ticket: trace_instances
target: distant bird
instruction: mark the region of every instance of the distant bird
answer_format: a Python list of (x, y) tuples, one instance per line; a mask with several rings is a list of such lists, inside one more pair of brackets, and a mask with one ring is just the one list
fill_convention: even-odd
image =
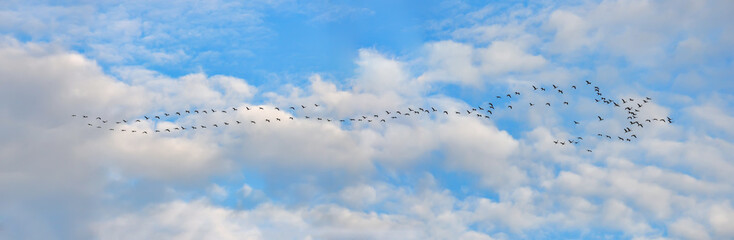
[(601, 121), (604, 119), (599, 116), (596, 116), (600, 119), (598, 120)]
[(563, 91), (560, 89), (557, 91), (562, 94), (563, 94)]
[(512, 109), (512, 106), (510, 105), (508, 105), (508, 108)]
[(573, 90), (574, 89), (576, 89), (578, 88), (574, 85), (572, 85)]
[(548, 102), (544, 105), (551, 106), (550, 103), (549, 104)]
[(570, 103), (566, 102), (563, 102), (563, 104), (568, 105)]
[(538, 88), (537, 87), (533, 85), (532, 88), (533, 86), (533, 90), (537, 90)]
[(529, 104), (531, 107), (535, 105), (533, 103), (529, 103)]
[(557, 86), (553, 84), (554, 85), (552, 85), (555, 90), (557, 88)]
[(592, 150), (587, 149), (586, 151), (588, 152), (592, 152)]
[(315, 107), (319, 107), (319, 105), (318, 104), (314, 104)]
[(585, 83), (586, 81), (587, 85), (590, 85), (592, 83), (590, 81), (586, 80)]
[(542, 87), (541, 86), (541, 91), (546, 91), (546, 89)]
[(181, 115), (180, 112), (176, 112), (174, 113), (180, 116)]
[(576, 121), (572, 121), (575, 123), (573, 124), (578, 124), (580, 123)]
[(251, 121), (252, 124), (256, 124), (256, 122), (255, 121)]

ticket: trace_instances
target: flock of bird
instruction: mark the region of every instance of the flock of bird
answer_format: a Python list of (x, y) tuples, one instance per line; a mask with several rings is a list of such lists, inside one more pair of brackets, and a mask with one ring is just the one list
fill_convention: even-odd
[[(270, 124), (286, 121), (293, 121), (297, 118), (328, 122), (361, 122), (379, 124), (384, 124), (392, 120), (423, 115), (461, 115), (489, 119), (496, 113), (502, 111), (510, 111), (522, 106), (512, 106), (510, 101), (521, 97), (523, 93), (519, 91), (513, 91), (504, 95), (498, 95), (494, 97), (496, 103), (486, 102), (478, 106), (460, 110), (452, 109), (439, 109), (433, 106), (425, 107), (409, 107), (399, 110), (385, 110), (381, 113), (369, 114), (340, 119), (318, 116), (310, 116), (309, 110), (319, 108), (320, 104), (314, 104), (291, 106), (284, 108), (279, 107), (257, 106), (231, 107), (224, 109), (193, 109), (170, 112), (154, 115), (145, 115), (138, 118), (113, 120), (105, 119), (99, 116), (93, 117), (82, 115), (73, 114), (72, 117), (88, 120), (87, 125), (93, 128), (122, 132), (146, 134), (171, 132), (224, 127), (236, 125), (265, 123)], [(647, 123), (659, 122), (671, 124), (674, 120), (669, 117), (652, 118), (643, 120), (640, 115), (641, 109), (653, 99), (646, 97), (644, 99), (624, 98), (619, 101), (605, 97), (598, 86), (592, 86), (591, 82), (587, 80), (578, 86), (572, 85), (565, 91), (555, 84), (547, 87), (532, 85), (532, 92), (543, 93), (549, 92), (561, 95), (577, 91), (583, 87), (588, 88), (593, 87), (595, 103), (603, 104), (624, 110), (630, 125), (623, 128), (624, 134), (597, 133), (596, 137), (630, 142), (638, 138), (636, 129), (643, 128)], [(152, 123), (155, 127), (159, 121), (174, 121), (180, 118), (195, 115), (230, 114), (245, 111), (261, 111), (266, 114), (272, 113), (272, 110), (283, 113), (260, 119), (238, 119), (211, 124), (189, 124), (185, 126), (180, 125), (165, 128), (145, 130), (134, 127), (130, 124), (145, 122)], [(528, 102), (527, 108), (533, 108), (537, 105), (544, 107), (550, 107), (557, 104), (563, 106), (569, 105), (569, 101), (555, 101)], [(557, 139), (552, 142), (559, 146), (576, 145), (585, 139), (581, 136), (577, 136), (570, 139)], [(604, 117), (597, 115), (595, 121), (605, 121)], [(572, 125), (581, 125), (580, 120), (574, 120)], [(589, 148), (585, 151), (592, 152)]]

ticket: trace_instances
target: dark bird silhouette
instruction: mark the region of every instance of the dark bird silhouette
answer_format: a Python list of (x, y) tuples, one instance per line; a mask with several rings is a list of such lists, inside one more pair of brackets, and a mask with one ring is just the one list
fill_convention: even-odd
[(218, 127), (218, 125), (217, 124), (213, 124), (214, 127)]
[(529, 104), (531, 107), (535, 105), (533, 103), (529, 103)]
[(206, 114), (207, 114), (209, 113), (205, 110), (201, 111)]
[(281, 110), (277, 107), (275, 107), (275, 110), (279, 111)]
[(507, 106), (509, 107), (507, 108), (512, 109), (512, 106), (510, 105)]
[(551, 104), (547, 102), (545, 105), (550, 106), (551, 106)]
[(568, 105), (570, 104), (567, 102), (563, 102), (563, 104)]
[(552, 85), (555, 90), (557, 88), (557, 86), (553, 84), (554, 85)]
[(533, 85), (532, 88), (533, 86), (533, 90), (537, 90), (538, 88), (537, 87)]
[(515, 95), (520, 95), (520, 93), (519, 92), (515, 92), (514, 91)]
[(586, 151), (588, 152), (592, 152), (592, 150), (587, 149)]
[(586, 80), (585, 83), (586, 81), (587, 85), (590, 85), (592, 83), (590, 81)]
[(137, 122), (142, 122), (139, 120), (139, 119), (135, 121)]
[(264, 110), (264, 108), (263, 107), (259, 107), (260, 110)]
[(164, 113), (165, 116), (171, 116), (167, 113)]
[[(272, 122), (268, 119), (265, 119), (266, 122)], [(320, 117), (319, 120), (321, 120)]]
[(295, 108), (291, 106), (290, 109), (295, 110)]
[(181, 115), (180, 112), (176, 112), (174, 113), (180, 116)]
[(596, 116), (600, 119), (598, 120), (601, 121), (604, 119), (599, 116)]
[(578, 88), (574, 85), (572, 85), (573, 90), (574, 89), (576, 89)]
[(572, 121), (574, 122), (574, 124), (578, 125), (580, 123), (576, 121)]
[(318, 104), (314, 104), (315, 107), (319, 107), (319, 105)]
[(541, 91), (546, 91), (546, 89), (542, 87), (541, 88), (540, 87)]
[(254, 121), (249, 121), (253, 124), (256, 124), (256, 122)]
[(509, 94), (505, 95), (508, 96), (510, 98), (511, 98), (513, 97)]
[(501, 96), (496, 96), (496, 98), (501, 99)]
[(305, 108), (305, 106), (303, 105), (300, 106), (303, 108)]
[(227, 111), (225, 110), (221, 110), (222, 113), (227, 113)]
[(487, 110), (488, 113), (491, 114), (492, 114), (492, 111), (491, 110)]
[(233, 111), (238, 111), (238, 109), (233, 107), (232, 108)]
[(562, 94), (563, 94), (563, 91), (560, 89), (557, 91)]
[(143, 117), (147, 120), (149, 120), (149, 117), (145, 116)]
[(236, 121), (236, 124), (241, 124), (241, 122), (240, 121)]

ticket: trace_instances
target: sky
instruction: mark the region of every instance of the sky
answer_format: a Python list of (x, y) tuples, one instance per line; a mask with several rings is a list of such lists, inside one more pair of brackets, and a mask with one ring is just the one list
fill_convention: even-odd
[[(0, 4), (0, 239), (734, 239), (734, 24), (734, 2), (725, 0), (483, 1), (438, 0), (410, 1), (185, 0), (181, 1), (9, 1)], [(608, 101), (632, 107), (644, 99), (648, 102), (636, 108), (644, 128), (628, 124), (630, 115)], [(448, 111), (390, 118), (397, 112), (421, 107)], [(172, 114), (195, 109), (217, 110), (208, 114)], [(372, 123), (347, 120), (380, 114)], [(557, 144), (580, 137), (579, 144)], [(642, 120), (671, 118), (673, 123)], [(462, 111), (483, 107), (467, 115)], [(496, 109), (488, 113), (490, 101)]]

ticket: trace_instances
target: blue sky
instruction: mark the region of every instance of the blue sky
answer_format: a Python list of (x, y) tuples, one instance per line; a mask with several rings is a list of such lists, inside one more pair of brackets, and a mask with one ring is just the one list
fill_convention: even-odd
[[(0, 5), (0, 150), (0, 239), (588, 239), (734, 239), (733, 177), (734, 166), (734, 83), (734, 32), (729, 1), (427, 1), (321, 1), (271, 0), (240, 2), (191, 0), (177, 1), (87, 2), (7, 1)], [(403, 116), (381, 123), (323, 122), (312, 118), (345, 119), (432, 106), (453, 114)], [(652, 98), (637, 113), (645, 126), (626, 134), (628, 113), (609, 104), (597, 103), (596, 85), (606, 98), (628, 107), (620, 100)], [(141, 118), (186, 110), (215, 108), (218, 112), (146, 120)], [(496, 107), (490, 119), (463, 114), (467, 109), (489, 106), (490, 101)], [(207, 129), (154, 133), (154, 129), (207, 125)], [(631, 138), (630, 142), (598, 138), (599, 134)], [(675, 123), (646, 122), (642, 119), (669, 118)], [(582, 136), (580, 144), (555, 145)], [(241, 120), (245, 125), (212, 127)], [(275, 111), (302, 105), (309, 106), (295, 111)], [(235, 106), (239, 111), (220, 112)]]

